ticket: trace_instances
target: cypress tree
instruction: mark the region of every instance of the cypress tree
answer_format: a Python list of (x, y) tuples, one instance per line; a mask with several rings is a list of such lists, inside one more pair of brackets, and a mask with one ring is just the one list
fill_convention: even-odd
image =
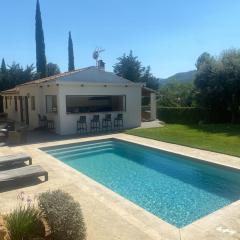
[(73, 47), (73, 43), (71, 35), (71, 32), (69, 32), (68, 45), (68, 71), (73, 71), (75, 70), (74, 61), (74, 56)]
[(44, 35), (43, 31), (41, 14), (39, 0), (37, 0), (36, 10), (35, 23), (35, 30), (36, 48), (36, 60), (37, 72), (41, 78), (42, 78), (46, 77), (47, 73), (46, 60), (45, 50)]
[[(3, 90), (5, 90), (9, 88), (9, 81), (7, 69), (6, 64), (4, 58), (3, 58), (1, 63), (0, 74), (0, 88), (1, 92)], [(1, 110), (1, 106), (0, 108)]]
[(7, 69), (6, 68), (6, 64), (4, 58), (2, 60), (1, 67), (1, 71), (2, 73), (6, 73)]

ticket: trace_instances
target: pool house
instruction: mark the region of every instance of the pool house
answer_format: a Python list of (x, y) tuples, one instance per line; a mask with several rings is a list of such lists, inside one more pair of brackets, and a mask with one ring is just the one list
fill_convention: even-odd
[(26, 124), (32, 129), (43, 127), (50, 129), (61, 135), (73, 134), (83, 131), (87, 132), (94, 131), (111, 130), (121, 128), (133, 128), (141, 125), (142, 115), (142, 97), (149, 97), (149, 108), (147, 116), (148, 120), (155, 120), (156, 114), (155, 92), (149, 89), (145, 88), (143, 83), (135, 83), (99, 68), (95, 67), (87, 67), (76, 71), (68, 72), (18, 85), (14, 89), (10, 89), (2, 92), (4, 107), (4, 112), (8, 114), (8, 118), (20, 123)]

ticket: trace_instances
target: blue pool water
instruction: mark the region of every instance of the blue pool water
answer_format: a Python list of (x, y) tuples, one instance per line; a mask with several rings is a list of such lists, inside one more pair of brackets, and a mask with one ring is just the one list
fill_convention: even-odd
[(176, 227), (183, 227), (202, 217), (235, 201), (240, 199), (240, 172), (208, 164), (182, 156), (169, 153), (118, 140), (104, 140), (106, 141), (91, 142), (75, 145), (67, 145), (42, 149), (68, 165), (81, 172), (145, 209)]

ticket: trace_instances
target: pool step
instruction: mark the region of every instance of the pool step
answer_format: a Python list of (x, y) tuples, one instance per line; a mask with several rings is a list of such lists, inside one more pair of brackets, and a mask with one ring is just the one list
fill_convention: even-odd
[(105, 149), (101, 149), (92, 151), (87, 151), (75, 154), (68, 154), (66, 155), (64, 154), (56, 156), (53, 154), (51, 155), (61, 160), (67, 162), (65, 161), (70, 161), (78, 159), (89, 156), (98, 154), (102, 153), (106, 153), (110, 152), (109, 153), (113, 151), (113, 148), (103, 148)]
[(90, 151), (96, 149), (101, 149), (110, 147), (114, 147), (113, 146), (112, 144), (104, 144), (100, 145), (92, 145), (80, 146), (77, 148), (66, 149), (62, 149), (51, 151), (47, 151), (47, 153), (57, 155), (59, 154), (76, 153), (84, 151)]
[(73, 149), (72, 150), (76, 149), (89, 147), (92, 146), (97, 146), (107, 144), (111, 144), (114, 142), (110, 141), (105, 141), (107, 142), (103, 141), (105, 142), (88, 143), (83, 144), (81, 143), (77, 145), (75, 144), (76, 145), (72, 145), (66, 146), (65, 144), (65, 147), (58, 146), (57, 148), (49, 149), (50, 150), (45, 150), (46, 152), (51, 153), (67, 150)]

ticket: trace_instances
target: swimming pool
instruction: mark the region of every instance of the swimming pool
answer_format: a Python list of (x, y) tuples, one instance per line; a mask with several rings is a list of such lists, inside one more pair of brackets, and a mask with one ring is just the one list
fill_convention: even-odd
[(240, 199), (240, 172), (230, 169), (207, 163), (186, 157), (147, 147), (140, 145), (113, 139), (59, 146), (41, 149), (56, 158), (100, 183), (169, 223), (174, 225), (179, 228), (183, 227), (202, 217), (207, 215), (235, 201)]

